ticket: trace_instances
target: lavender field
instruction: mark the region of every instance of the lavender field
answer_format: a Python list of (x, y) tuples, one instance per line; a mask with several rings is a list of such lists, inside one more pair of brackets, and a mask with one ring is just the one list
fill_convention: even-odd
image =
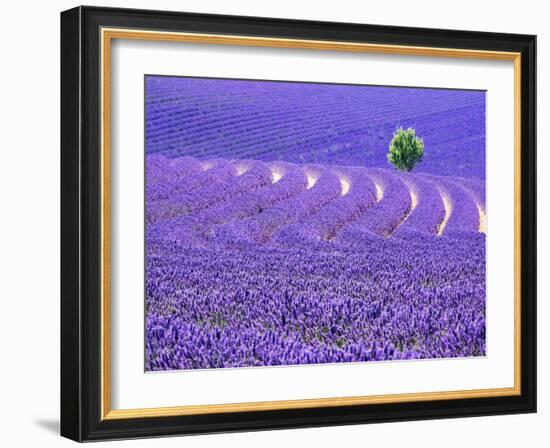
[[(161, 77), (147, 76), (146, 81), (146, 367), (149, 371), (481, 356), (485, 355), (485, 92), (469, 91)], [(425, 158), (412, 172), (402, 172), (391, 166), (386, 156), (393, 133), (398, 126), (414, 128), (425, 141)]]

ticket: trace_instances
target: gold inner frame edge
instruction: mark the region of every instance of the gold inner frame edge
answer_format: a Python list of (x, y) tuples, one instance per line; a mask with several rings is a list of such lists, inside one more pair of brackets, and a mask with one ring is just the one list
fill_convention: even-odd
[[(373, 404), (418, 402), (425, 401), (512, 396), (521, 394), (521, 188), (521, 53), (449, 48), (427, 47), (313, 40), (254, 37), (249, 36), (149, 31), (134, 29), (101, 28), (100, 34), (101, 92), (101, 256), (101, 324), (100, 347), (101, 366), (100, 379), (101, 390), (100, 403), (100, 419), (105, 420), (178, 416), (223, 413), (315, 408)], [(217, 404), (126, 409), (111, 409), (110, 327), (110, 124), (110, 48), (112, 39), (121, 39), (267, 47), (374, 53), (421, 56), (464, 58), (513, 61), (514, 66), (514, 306), (514, 387), (465, 390), (324, 398)]]

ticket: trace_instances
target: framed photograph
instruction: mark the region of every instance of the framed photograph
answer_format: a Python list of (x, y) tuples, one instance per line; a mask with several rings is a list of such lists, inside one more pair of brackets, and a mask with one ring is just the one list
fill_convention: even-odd
[(80, 7), (61, 13), (61, 277), (61, 434), (78, 441), (536, 412), (536, 315), (535, 36), (88, 7)]

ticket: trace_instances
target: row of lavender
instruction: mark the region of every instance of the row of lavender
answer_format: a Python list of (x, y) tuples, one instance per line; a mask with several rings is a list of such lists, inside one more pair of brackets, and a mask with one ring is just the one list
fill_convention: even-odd
[(148, 239), (179, 241), (198, 247), (212, 245), (273, 244), (284, 246), (321, 242), (332, 245), (353, 244), (373, 237), (420, 238), (461, 237), (463, 233), (482, 231), (485, 206), (483, 183), (471, 180), (418, 174), (398, 174), (390, 170), (308, 164), (300, 165), (277, 162), (209, 160), (205, 161), (189, 158), (170, 159), (159, 155), (149, 155), (147, 159), (146, 219)]
[(146, 137), (147, 153), (161, 153), (171, 157), (187, 155), (203, 159), (219, 157), (246, 158), (267, 161), (277, 160), (298, 163), (321, 163), (382, 167), (386, 165), (385, 152), (396, 126), (413, 127), (429, 146), (430, 155), (418, 169), (433, 174), (485, 178), (485, 162), (481, 156), (485, 149), (485, 92), (468, 91), (276, 82), (189, 78), (171, 78), (148, 76), (146, 80)]
[(151, 154), (147, 156), (146, 359), (146, 370), (163, 370), (444, 357), (476, 356), (485, 354), (485, 237), (480, 222), (485, 204), (484, 182), (469, 179), (403, 174), (381, 169), (245, 160), (199, 160), (188, 157), (173, 159)]

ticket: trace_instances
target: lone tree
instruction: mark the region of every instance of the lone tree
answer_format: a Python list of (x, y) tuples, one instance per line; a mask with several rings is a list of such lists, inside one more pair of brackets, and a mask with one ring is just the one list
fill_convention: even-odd
[(415, 130), (411, 128), (404, 130), (401, 126), (394, 131), (394, 135), (389, 147), (389, 151), (387, 155), (388, 161), (392, 163), (395, 167), (403, 171), (411, 171), (416, 165), (418, 163), (422, 161), (424, 144), (422, 139), (416, 136)]

